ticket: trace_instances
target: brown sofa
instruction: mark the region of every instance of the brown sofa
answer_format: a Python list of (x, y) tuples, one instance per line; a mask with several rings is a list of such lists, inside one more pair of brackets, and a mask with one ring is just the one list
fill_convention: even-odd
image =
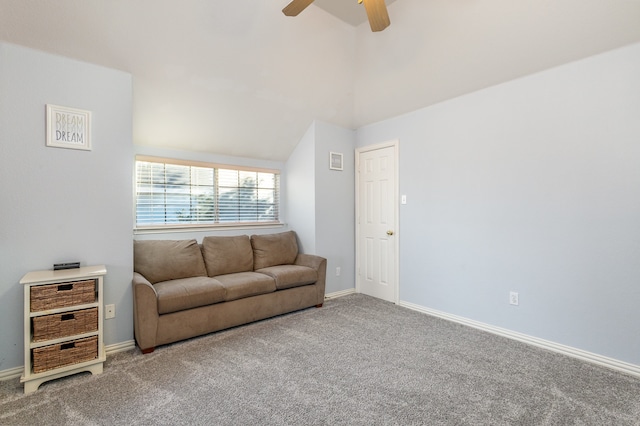
[(313, 306), (321, 307), (324, 301), (326, 268), (326, 259), (318, 256), (299, 253), (295, 232), (291, 231), (275, 234), (231, 237), (215, 236), (204, 237), (200, 245), (194, 240), (134, 241), (134, 272), (133, 283), (135, 340), (143, 353), (152, 352), (157, 346), (240, 325)]

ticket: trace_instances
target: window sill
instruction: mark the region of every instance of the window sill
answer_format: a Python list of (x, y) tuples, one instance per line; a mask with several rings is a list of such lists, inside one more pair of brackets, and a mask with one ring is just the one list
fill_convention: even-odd
[(281, 228), (286, 226), (286, 223), (274, 222), (269, 223), (243, 223), (208, 225), (174, 225), (152, 226), (147, 226), (133, 229), (134, 235), (156, 234), (175, 233), (200, 232), (221, 231), (228, 231), (255, 229), (268, 228)]

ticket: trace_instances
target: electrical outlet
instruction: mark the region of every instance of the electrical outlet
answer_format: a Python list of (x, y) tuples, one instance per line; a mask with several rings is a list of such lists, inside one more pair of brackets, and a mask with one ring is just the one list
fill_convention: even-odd
[(517, 292), (511, 291), (509, 294), (509, 303), (512, 305), (519, 305), (519, 295)]
[(115, 305), (113, 304), (109, 304), (111, 305), (105, 305), (105, 319), (110, 319), (115, 317)]
[(340, 276), (341, 274), (341, 267), (336, 267), (336, 276)]

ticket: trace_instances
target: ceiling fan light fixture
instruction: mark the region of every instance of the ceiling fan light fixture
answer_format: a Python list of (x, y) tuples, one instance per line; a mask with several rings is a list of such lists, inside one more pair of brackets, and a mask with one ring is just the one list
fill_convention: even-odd
[[(386, 7), (385, 0), (357, 0), (359, 5), (360, 4), (364, 3), (365, 8), (371, 29), (374, 32), (382, 31), (391, 24)], [(293, 0), (281, 11), (287, 16), (296, 16), (313, 3), (314, 0)]]

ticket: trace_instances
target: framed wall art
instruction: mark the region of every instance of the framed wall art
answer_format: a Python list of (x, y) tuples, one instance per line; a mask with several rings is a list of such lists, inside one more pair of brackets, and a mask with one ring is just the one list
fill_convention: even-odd
[(91, 150), (91, 112), (83, 110), (48, 104), (46, 106), (46, 146), (51, 147), (66, 148), (84, 150)]

